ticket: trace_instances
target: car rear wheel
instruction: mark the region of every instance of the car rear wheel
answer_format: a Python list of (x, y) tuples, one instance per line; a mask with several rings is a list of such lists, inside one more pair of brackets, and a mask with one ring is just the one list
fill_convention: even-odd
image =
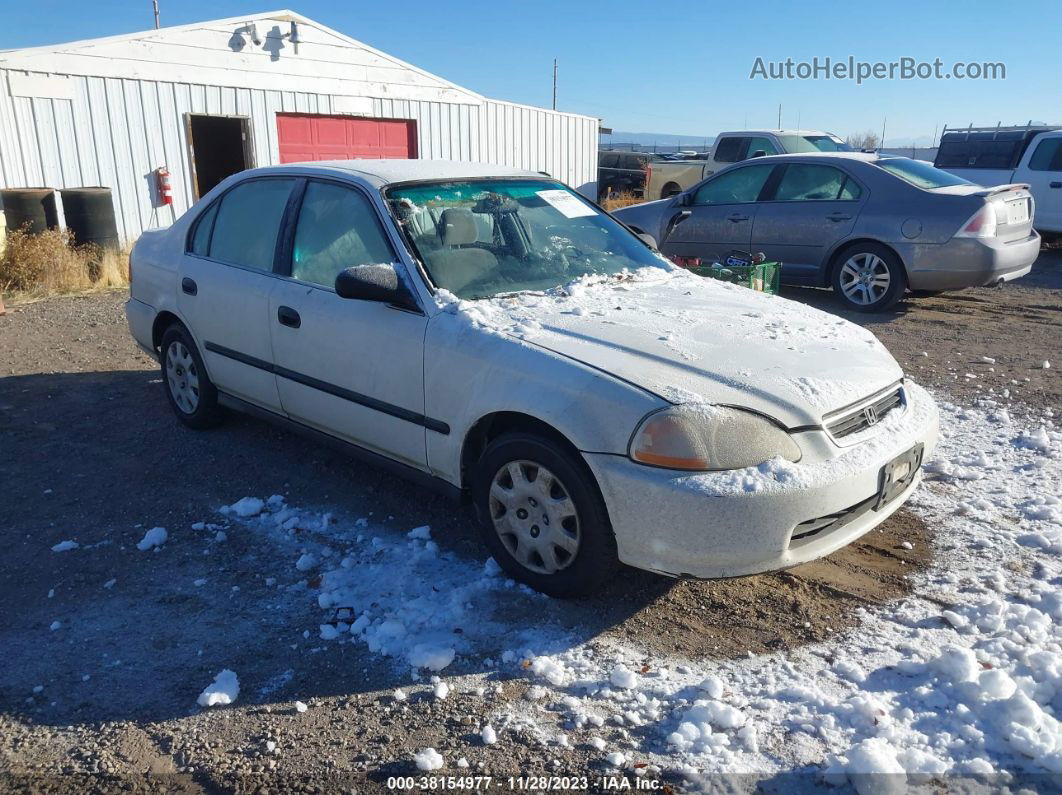
[(499, 565), (512, 577), (552, 596), (569, 597), (585, 595), (600, 587), (617, 566), (615, 541), (603, 501), (587, 466), (554, 441), (527, 433), (510, 433), (490, 442), (478, 463), (473, 478), (473, 496), (484, 542)]
[(182, 325), (174, 324), (167, 329), (162, 338), (161, 357), (162, 380), (167, 398), (174, 412), (183, 423), (195, 429), (205, 429), (216, 425), (222, 420), (222, 412), (217, 399), (217, 391), (207, 374), (201, 358), (190, 335)]
[(864, 312), (884, 311), (894, 306), (903, 296), (906, 289), (906, 274), (902, 263), (894, 253), (885, 247), (871, 243), (853, 245), (838, 256), (832, 277), (832, 287), (843, 304), (848, 308)]

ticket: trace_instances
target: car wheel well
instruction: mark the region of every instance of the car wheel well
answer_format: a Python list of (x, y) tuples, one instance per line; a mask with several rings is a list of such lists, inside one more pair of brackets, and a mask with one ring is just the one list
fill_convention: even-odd
[(175, 324), (181, 324), (180, 319), (173, 313), (166, 311), (162, 311), (155, 318), (152, 329), (152, 344), (155, 351), (159, 351), (162, 341), (163, 336), (170, 327)]
[(660, 199), (665, 199), (678, 194), (682, 192), (680, 185), (674, 182), (668, 182), (662, 187)]
[(864, 238), (848, 241), (837, 248), (831, 256), (828, 266), (824, 274), (823, 284), (827, 286), (832, 284), (834, 272), (840, 263), (844, 254), (852, 249), (862, 245), (869, 244), (886, 249), (896, 257), (904, 271), (905, 278), (907, 276), (906, 265), (897, 251), (891, 246), (878, 240), (870, 238)]
[(480, 418), (466, 434), (461, 453), (461, 481), (463, 487), (468, 487), (472, 469), (487, 447), (493, 440), (506, 433), (521, 432), (539, 435), (556, 442), (575, 456), (576, 460), (581, 462), (582, 458), (576, 446), (559, 431), (547, 423), (532, 416), (518, 412), (501, 411), (492, 413)]

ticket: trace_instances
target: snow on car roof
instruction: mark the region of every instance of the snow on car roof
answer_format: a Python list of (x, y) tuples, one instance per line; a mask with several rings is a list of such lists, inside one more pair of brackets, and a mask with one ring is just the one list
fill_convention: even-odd
[(404, 159), (360, 159), (354, 160), (320, 161), (288, 164), (274, 168), (324, 169), (358, 175), (378, 186), (414, 180), (442, 180), (470, 178), (520, 176), (543, 177), (543, 173), (494, 164), (448, 160)]

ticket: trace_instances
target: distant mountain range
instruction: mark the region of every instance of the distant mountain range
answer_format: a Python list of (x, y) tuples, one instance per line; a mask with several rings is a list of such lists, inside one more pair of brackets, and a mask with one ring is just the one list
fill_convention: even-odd
[[(601, 134), (598, 141), (606, 147), (611, 144), (636, 144), (642, 147), (681, 148), (685, 147), (701, 149), (714, 144), (714, 136), (697, 137), (647, 132), (631, 132), (616, 130), (609, 135)], [(902, 147), (932, 147), (936, 143), (931, 135), (896, 137), (888, 136), (886, 142), (887, 148)], [(839, 136), (844, 137), (848, 134), (834, 130)]]
[(601, 134), (599, 143), (607, 145), (611, 143), (618, 144), (637, 144), (641, 146), (683, 147), (702, 148), (709, 146), (714, 142), (714, 136), (696, 137), (657, 133), (643, 133), (622, 131), (618, 130), (609, 135)]

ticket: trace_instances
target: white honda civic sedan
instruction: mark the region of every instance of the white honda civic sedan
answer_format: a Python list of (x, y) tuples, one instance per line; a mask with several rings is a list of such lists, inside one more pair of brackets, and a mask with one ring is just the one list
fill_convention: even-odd
[(220, 422), (224, 407), (253, 412), (473, 502), (489, 552), (511, 576), (552, 595), (571, 596), (593, 591), (623, 564), (674, 576), (710, 578), (746, 575), (788, 567), (828, 554), (872, 529), (899, 507), (919, 482), (921, 463), (937, 440), (937, 411), (929, 395), (910, 381), (876, 338), (861, 327), (793, 302), (690, 274), (669, 264), (644, 240), (558, 181), (540, 174), (491, 165), (437, 161), (350, 161), (288, 165), (246, 171), (225, 180), (168, 229), (144, 233), (133, 250), (128, 322), (137, 342), (160, 361), (165, 393), (178, 418), (194, 429)]

